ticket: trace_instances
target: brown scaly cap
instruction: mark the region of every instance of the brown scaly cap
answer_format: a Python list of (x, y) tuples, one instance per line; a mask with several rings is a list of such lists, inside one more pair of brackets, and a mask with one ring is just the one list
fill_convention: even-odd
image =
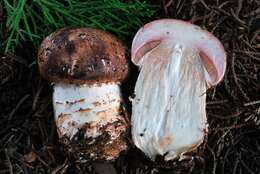
[(90, 28), (63, 28), (51, 34), (43, 40), (38, 52), (38, 62), (41, 75), (46, 79), (53, 82), (58, 83), (88, 84), (102, 83), (115, 82), (119, 82), (125, 79), (128, 73), (128, 66), (126, 58), (126, 50), (122, 43), (112, 35), (102, 30)]

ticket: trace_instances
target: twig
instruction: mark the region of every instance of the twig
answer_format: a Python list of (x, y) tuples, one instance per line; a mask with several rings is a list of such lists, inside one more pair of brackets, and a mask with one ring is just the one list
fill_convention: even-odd
[(251, 54), (257, 55), (260, 56), (260, 52), (244, 51), (243, 49), (243, 51), (235, 49), (233, 51), (237, 53)]
[(173, 0), (169, 0), (165, 5), (166, 9), (167, 8), (173, 3)]
[(243, 127), (245, 127), (253, 124), (244, 123), (246, 124), (234, 125), (226, 127), (217, 128), (213, 128), (212, 131), (226, 130), (237, 129)]
[(239, 16), (241, 9), (243, 5), (243, 0), (238, 0), (238, 7), (236, 11), (236, 16)]
[(214, 114), (210, 114), (211, 116), (221, 119), (229, 119), (237, 117), (241, 114), (243, 113), (243, 111), (239, 111), (239, 112), (226, 116), (221, 116)]
[(255, 174), (245, 163), (241, 158), (240, 161), (240, 162), (247, 171), (251, 174)]
[(32, 108), (33, 112), (36, 108), (36, 106), (41, 92), (43, 87), (41, 86), (38, 90), (34, 98)]
[(30, 95), (29, 94), (25, 95), (17, 104), (16, 107), (12, 110), (10, 114), (9, 113), (8, 121), (10, 121), (15, 113), (26, 99), (28, 99)]
[(13, 174), (13, 169), (12, 164), (10, 160), (9, 155), (7, 151), (7, 149), (5, 149), (5, 153), (7, 160), (9, 168), (9, 170), (10, 174)]
[(216, 173), (217, 161), (216, 156), (213, 149), (211, 147), (207, 145), (207, 147), (211, 153), (213, 157), (213, 166), (212, 173), (215, 174)]
[(260, 100), (255, 101), (249, 102), (244, 104), (244, 106), (249, 106), (253, 105), (260, 104)]
[(207, 10), (211, 10), (208, 6), (204, 1), (205, 0), (199, 0), (202, 4)]
[(231, 9), (231, 14), (234, 18), (235, 20), (236, 18), (236, 22), (237, 21), (242, 25), (245, 27), (247, 27), (244, 21), (238, 18), (238, 17), (235, 13), (233, 9)]
[(233, 174), (236, 174), (237, 167), (239, 163), (239, 159), (237, 157), (236, 159), (233, 170)]
[(226, 98), (225, 100), (213, 101), (208, 102), (205, 104), (210, 105), (221, 104), (229, 102), (228, 101)]
[(224, 1), (223, 3), (218, 6), (218, 8), (222, 9), (220, 8), (222, 8), (229, 3), (231, 2), (227, 1)]
[(235, 82), (239, 90), (243, 96), (247, 101), (251, 101), (250, 100), (246, 94), (243, 90), (238, 81), (238, 78), (237, 78), (234, 66), (235, 66), (235, 60), (236, 56), (234, 52), (233, 51), (232, 58), (232, 63), (231, 64), (232, 72), (234, 79)]

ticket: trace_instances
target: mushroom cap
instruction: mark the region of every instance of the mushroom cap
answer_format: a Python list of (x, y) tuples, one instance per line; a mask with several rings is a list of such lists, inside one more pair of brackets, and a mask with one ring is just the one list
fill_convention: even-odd
[(125, 79), (128, 73), (128, 64), (126, 58), (126, 50), (123, 44), (114, 36), (102, 30), (91, 28), (63, 28), (51, 34), (44, 39), (38, 51), (38, 62), (40, 73), (44, 78), (52, 82), (57, 83), (84, 84), (109, 83), (110, 82), (120, 82)]
[(143, 56), (148, 52), (160, 44), (163, 40), (168, 39), (172, 40), (172, 42), (177, 43), (184, 45), (188, 48), (199, 51), (199, 53), (205, 69), (207, 73), (205, 74), (206, 80), (209, 86), (217, 85), (221, 80), (223, 78), (226, 66), (226, 54), (222, 45), (220, 41), (214, 36), (210, 32), (203, 30), (198, 26), (184, 21), (172, 19), (159, 19), (151, 22), (145, 25), (138, 31), (133, 40), (131, 52), (132, 58), (132, 62), (137, 65), (141, 66)]

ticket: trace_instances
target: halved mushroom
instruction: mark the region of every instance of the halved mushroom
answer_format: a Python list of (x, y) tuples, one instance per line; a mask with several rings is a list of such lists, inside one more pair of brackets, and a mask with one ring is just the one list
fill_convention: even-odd
[(136, 65), (140, 67), (140, 73), (135, 88), (135, 97), (132, 102), (132, 135), (135, 145), (139, 148), (152, 159), (159, 155), (165, 155), (165, 160), (171, 160), (177, 157), (181, 157), (187, 152), (193, 151), (202, 143), (207, 132), (206, 103), (206, 89), (219, 83), (224, 75), (226, 64), (226, 55), (222, 45), (219, 40), (210, 33), (197, 26), (184, 21), (169, 19), (161, 19), (147, 24), (138, 31), (132, 43), (132, 60)]

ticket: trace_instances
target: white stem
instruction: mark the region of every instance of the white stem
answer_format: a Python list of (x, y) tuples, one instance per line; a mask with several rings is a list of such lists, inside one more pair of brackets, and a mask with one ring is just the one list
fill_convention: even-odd
[[(56, 124), (58, 129), (59, 136), (60, 138), (65, 136), (71, 140), (77, 132), (84, 126), (88, 125), (89, 129), (86, 129), (85, 136), (94, 138), (101, 135), (103, 132), (100, 131), (99, 128), (108, 124), (124, 118), (119, 118), (122, 103), (122, 99), (119, 86), (115, 84), (101, 84), (100, 86), (94, 85), (79, 85), (59, 84), (55, 84), (54, 88), (53, 99), (53, 103), (54, 107)], [(111, 130), (110, 134), (112, 139), (116, 139), (120, 134), (123, 130)]]
[(149, 157), (153, 159), (158, 155), (166, 155), (164, 160), (170, 160), (182, 155), (186, 152), (191, 151), (203, 142), (204, 136), (207, 130), (207, 124), (205, 107), (206, 99), (206, 85), (203, 66), (197, 50), (189, 47), (185, 47), (185, 44), (176, 44), (166, 40), (143, 57), (144, 61), (135, 87), (135, 97), (133, 101), (132, 114), (132, 134), (135, 145), (146, 153)]

